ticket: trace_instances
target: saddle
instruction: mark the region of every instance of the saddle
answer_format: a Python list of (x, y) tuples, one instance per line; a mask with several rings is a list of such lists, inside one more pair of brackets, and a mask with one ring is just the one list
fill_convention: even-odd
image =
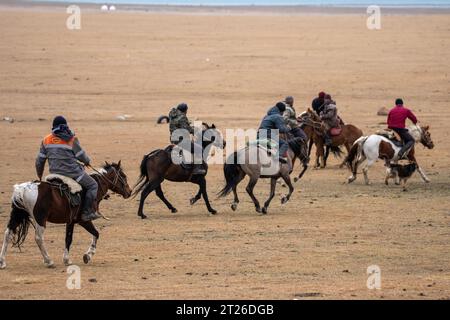
[(68, 199), (71, 206), (75, 207), (80, 205), (82, 200), (82, 190), (83, 192), (82, 186), (73, 179), (62, 175), (54, 174), (50, 174), (44, 178), (44, 182), (50, 183), (57, 186), (60, 191), (61, 195)]
[[(182, 168), (188, 171), (192, 171), (194, 167), (194, 164), (192, 163), (186, 163), (182, 153), (181, 151), (178, 155), (178, 156), (180, 160), (176, 162), (179, 163)], [(170, 158), (175, 155), (172, 155), (173, 148), (177, 145), (171, 144), (164, 149), (165, 152), (168, 153)], [(204, 166), (206, 166), (205, 163)]]
[(376, 134), (384, 137), (390, 140), (392, 143), (398, 147), (402, 147), (403, 145), (403, 141), (399, 134), (392, 130), (387, 128), (388, 129), (382, 129), (377, 131)]

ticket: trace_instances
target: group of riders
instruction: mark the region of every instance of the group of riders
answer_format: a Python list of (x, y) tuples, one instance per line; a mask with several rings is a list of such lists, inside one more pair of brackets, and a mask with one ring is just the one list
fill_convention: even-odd
[[(79, 141), (69, 126), (65, 118), (58, 115), (53, 121), (52, 132), (43, 139), (36, 161), (36, 170), (38, 178), (42, 180), (46, 159), (49, 163), (49, 173), (57, 174), (72, 178), (82, 186), (85, 191), (85, 198), (83, 203), (81, 219), (85, 221), (91, 221), (101, 217), (96, 208), (95, 203), (98, 187), (97, 182), (85, 172), (84, 166), (90, 167), (90, 158), (80, 145)], [(277, 130), (281, 135), (278, 142), (278, 153), (280, 162), (287, 163), (288, 144), (286, 140), (288, 136), (304, 139), (305, 143), (309, 139), (302, 128), (294, 106), (294, 100), (293, 96), (288, 96), (269, 110), (262, 120), (258, 132), (267, 131), (266, 137), (270, 139), (272, 130)], [(322, 134), (326, 145), (330, 145), (332, 141), (330, 131), (344, 124), (338, 113), (336, 103), (328, 93), (320, 92), (312, 102), (311, 107), (322, 121)], [(414, 146), (414, 140), (406, 128), (405, 121), (409, 118), (415, 125), (418, 119), (408, 108), (404, 107), (402, 99), (396, 99), (394, 108), (389, 112), (387, 121), (388, 127), (399, 135), (405, 143), (399, 153), (400, 160)], [(178, 144), (179, 140), (172, 139), (173, 131), (183, 129), (194, 135), (195, 129), (187, 116), (188, 104), (182, 103), (170, 110), (169, 117), (169, 124), (171, 143)], [(202, 175), (206, 173), (202, 158), (199, 162), (194, 160), (192, 168), (192, 175)], [(193, 148), (202, 148), (198, 142), (193, 141)]]

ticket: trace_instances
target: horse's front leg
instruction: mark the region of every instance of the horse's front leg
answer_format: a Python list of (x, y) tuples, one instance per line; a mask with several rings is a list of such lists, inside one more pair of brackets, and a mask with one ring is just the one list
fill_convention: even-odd
[(8, 246), (13, 236), (13, 233), (9, 227), (5, 230), (4, 239), (0, 255), (0, 269), (5, 269), (6, 267), (6, 255)]
[(71, 265), (72, 263), (69, 256), (69, 253), (73, 238), (74, 224), (75, 223), (71, 223), (66, 225), (66, 231), (65, 244), (65, 248), (63, 256), (63, 263), (67, 266)]
[(270, 204), (270, 203), (275, 195), (275, 191), (276, 187), (277, 178), (271, 178), (271, 188), (269, 197), (265, 203), (264, 204), (264, 208), (263, 206), (262, 212), (263, 214), (267, 214), (268, 207)]
[(99, 234), (97, 230), (93, 224), (91, 220), (87, 222), (80, 222), (80, 225), (87, 231), (92, 235), (92, 241), (90, 246), (86, 253), (83, 256), (83, 260), (85, 264), (89, 263), (94, 255), (96, 251), (96, 247), (99, 236)]
[(35, 233), (35, 240), (39, 248), (44, 259), (44, 264), (49, 268), (54, 268), (54, 263), (49, 256), (45, 247), (44, 243), (44, 239), (43, 235), (45, 230), (45, 227), (41, 226), (37, 223), (36, 222)]
[(193, 205), (201, 198), (202, 194), (201, 188), (199, 188), (199, 190), (197, 194), (196, 193), (195, 197), (191, 198), (190, 200), (190, 204)]
[(201, 193), (206, 204), (208, 210), (210, 214), (215, 214), (218, 212), (214, 209), (213, 209), (209, 201), (208, 195), (207, 193), (206, 178), (203, 176), (199, 183)]
[(281, 203), (284, 204), (288, 202), (289, 201), (292, 194), (294, 190), (294, 188), (291, 181), (290, 176), (287, 174), (283, 175), (282, 176), (282, 177), (289, 189), (289, 193), (281, 199)]

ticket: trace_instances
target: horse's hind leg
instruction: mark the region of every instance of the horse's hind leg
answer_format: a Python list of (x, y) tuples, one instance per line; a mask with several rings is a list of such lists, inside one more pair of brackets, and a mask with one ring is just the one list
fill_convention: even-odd
[(371, 160), (368, 160), (368, 161), (364, 167), (362, 171), (363, 171), (365, 182), (366, 185), (370, 185), (371, 184), (369, 179), (368, 176), (368, 172), (369, 168), (373, 165), (375, 161)]
[(4, 239), (0, 255), (0, 269), (5, 269), (6, 267), (6, 256), (7, 250), (9, 243), (11, 240), (13, 235), (12, 230), (8, 227), (5, 232), (4, 237)]
[(200, 200), (202, 195), (201, 188), (199, 188), (199, 190), (197, 194), (192, 198), (190, 200), (190, 204), (193, 205), (199, 200)]
[(276, 187), (277, 178), (271, 178), (271, 188), (269, 197), (265, 203), (264, 204), (264, 208), (263, 206), (262, 212), (263, 214), (267, 214), (267, 210), (270, 204), (270, 203), (275, 195), (275, 191)]
[(66, 231), (65, 244), (65, 248), (63, 256), (63, 263), (67, 266), (71, 265), (72, 263), (69, 256), (70, 247), (72, 243), (73, 238), (74, 224), (75, 223), (71, 223), (66, 225)]
[(92, 258), (96, 251), (96, 245), (99, 237), (99, 233), (91, 221), (88, 222), (80, 222), (80, 225), (93, 236), (91, 244), (89, 248), (85, 254), (83, 256), (83, 260), (85, 264), (89, 263), (92, 259)]
[(164, 193), (163, 193), (161, 185), (159, 185), (155, 190), (157, 196), (159, 197), (172, 213), (176, 213), (177, 211), (177, 210), (165, 197)]
[(161, 182), (157, 181), (150, 181), (145, 187), (141, 194), (140, 202), (138, 212), (138, 216), (142, 218), (142, 219), (146, 219), (148, 217), (143, 213), (143, 209), (145, 201), (149, 194), (159, 186)]
[(250, 180), (246, 188), (247, 193), (248, 193), (252, 200), (258, 213), (261, 213), (261, 208), (259, 202), (254, 195), (253, 191), (258, 179), (259, 178), (250, 177)]
[(43, 235), (45, 230), (45, 227), (41, 226), (37, 223), (36, 222), (35, 233), (35, 240), (39, 248), (44, 259), (44, 263), (48, 268), (52, 268), (54, 267), (54, 263), (49, 256), (46, 249), (44, 245), (44, 239)]
[(237, 186), (244, 178), (245, 176), (246, 175), (241, 172), (240, 176), (238, 178), (236, 183), (233, 187), (232, 189), (234, 197), (233, 204), (232, 202), (231, 209), (234, 211), (236, 211), (239, 203), (240, 202), (237, 191)]

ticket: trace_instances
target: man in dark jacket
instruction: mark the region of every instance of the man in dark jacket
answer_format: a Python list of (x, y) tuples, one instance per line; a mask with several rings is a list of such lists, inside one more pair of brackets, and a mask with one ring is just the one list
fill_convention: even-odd
[[(265, 131), (267, 139), (272, 139), (271, 130), (277, 130), (281, 133), (285, 134), (289, 133), (290, 129), (285, 123), (284, 119), (282, 115), (286, 109), (286, 105), (282, 102), (280, 102), (276, 104), (276, 106), (271, 108), (263, 119), (260, 125), (258, 132), (258, 136), (263, 131)], [(287, 151), (289, 146), (285, 140), (279, 138), (279, 156), (280, 162), (285, 163), (287, 162)]]
[(85, 172), (83, 166), (78, 162), (81, 162), (87, 166), (90, 166), (90, 159), (86, 153), (81, 147), (77, 137), (68, 127), (66, 119), (62, 116), (58, 116), (53, 120), (52, 133), (46, 136), (41, 144), (40, 151), (36, 159), (36, 172), (39, 180), (42, 180), (45, 165), (47, 158), (49, 163), (49, 172), (52, 174), (57, 174), (72, 178), (82, 186), (86, 192), (82, 210), (82, 220), (87, 221), (94, 220), (101, 217), (96, 211), (94, 204), (97, 197), (98, 183)]
[(312, 108), (319, 116), (322, 111), (323, 111), (323, 108), (325, 100), (325, 92), (320, 92), (316, 98), (312, 101)]
[[(170, 137), (171, 143), (178, 145), (180, 141), (172, 138), (172, 134), (173, 134), (175, 130), (182, 129), (186, 130), (189, 134), (194, 135), (194, 128), (189, 120), (187, 116), (188, 105), (184, 103), (180, 103), (177, 107), (172, 109), (169, 114), (169, 121)], [(206, 172), (203, 162), (203, 150), (202, 145), (193, 141), (189, 146), (190, 149), (194, 148), (194, 157), (201, 157), (198, 159), (194, 159), (192, 175), (204, 175)], [(180, 146), (188, 146), (184, 142)], [(185, 150), (187, 151), (192, 153), (192, 150)]]
[(410, 119), (414, 124), (417, 124), (418, 120), (411, 110), (403, 106), (403, 99), (397, 99), (395, 103), (397, 106), (390, 110), (387, 121), (388, 127), (398, 133), (403, 140), (404, 144), (401, 150), (399, 151), (398, 158), (402, 159), (408, 150), (409, 151), (413, 146), (415, 142), (413, 137), (409, 133), (407, 128), (406, 130), (406, 119)]

